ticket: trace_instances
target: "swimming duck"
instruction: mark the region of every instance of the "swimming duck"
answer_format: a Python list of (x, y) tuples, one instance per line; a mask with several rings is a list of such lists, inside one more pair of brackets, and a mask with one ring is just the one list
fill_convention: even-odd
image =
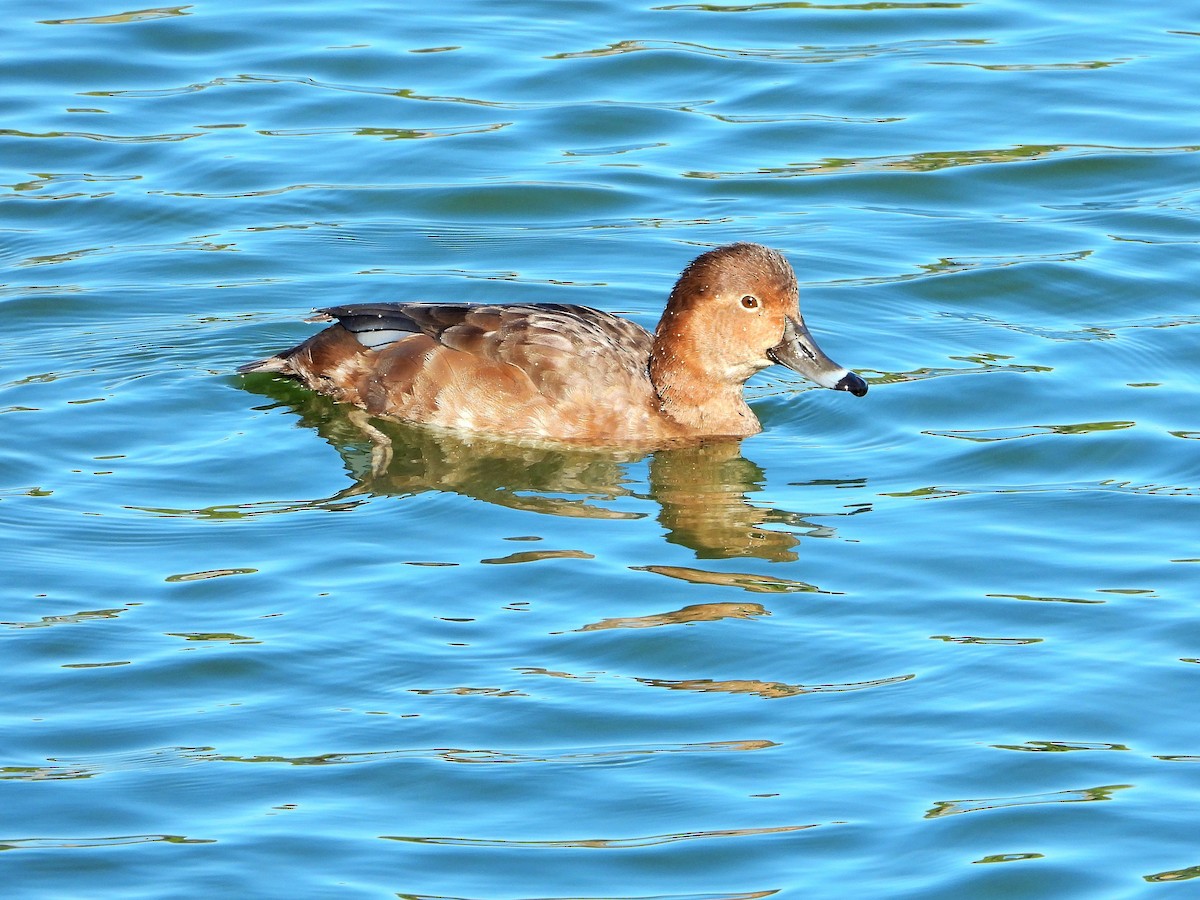
[(796, 275), (782, 253), (754, 243), (735, 243), (704, 252), (686, 267), (673, 288), (655, 334), (626, 319), (596, 309), (568, 304), (370, 303), (326, 308), (309, 321), (336, 322), (293, 348), (241, 367), (239, 372), (274, 372), (293, 377), (312, 389), (375, 414), (411, 422), (517, 438), (544, 439), (594, 445), (670, 445), (706, 437), (744, 437), (761, 431), (761, 424), (742, 396), (747, 378), (777, 362), (822, 386), (862, 397), (869, 390), (863, 378), (833, 362), (819, 349), (800, 316)]

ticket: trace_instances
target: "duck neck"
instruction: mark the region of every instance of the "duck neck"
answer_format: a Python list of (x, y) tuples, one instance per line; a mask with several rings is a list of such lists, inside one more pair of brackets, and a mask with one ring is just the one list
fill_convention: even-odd
[(664, 318), (657, 331), (649, 363), (649, 375), (659, 402), (661, 412), (691, 434), (742, 436), (754, 434), (761, 430), (760, 423), (745, 401), (743, 394), (743, 383), (706, 367), (701, 360), (705, 358), (689, 330)]

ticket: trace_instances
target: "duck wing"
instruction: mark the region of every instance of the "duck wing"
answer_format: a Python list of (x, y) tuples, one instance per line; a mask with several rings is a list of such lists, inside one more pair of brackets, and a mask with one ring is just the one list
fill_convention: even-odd
[(338, 306), (320, 310), (314, 320), (337, 321), (365, 347), (375, 350), (420, 333), (449, 349), (512, 365), (526, 372), (539, 383), (553, 372), (564, 374), (583, 365), (596, 375), (611, 366), (623, 371), (644, 372), (653, 342), (648, 331), (630, 320), (587, 307), (564, 304), (494, 304), (399, 302)]

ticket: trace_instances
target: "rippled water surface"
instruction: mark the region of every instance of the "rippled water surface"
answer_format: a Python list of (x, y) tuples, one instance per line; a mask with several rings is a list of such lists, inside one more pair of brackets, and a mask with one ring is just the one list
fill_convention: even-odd
[[(5, 897), (764, 898), (1125, 898), (1194, 896), (1199, 879), (1200, 512), (1200, 166), (1200, 16), (1189, 2), (620, 3), (607, 0), (412, 5), (205, 1), (156, 9), (16, 0), (0, 23), (0, 623), (6, 696), (0, 717), (0, 865)], [(736, 239), (776, 246), (796, 264), (807, 321), (829, 354), (869, 379), (867, 398), (813, 389), (778, 367), (752, 380), (749, 395), (766, 431), (741, 443), (626, 454), (525, 447), (374, 421), (393, 443), (390, 463), (356, 416), (291, 384), (234, 368), (303, 339), (312, 307), (396, 298), (587, 303), (653, 325), (676, 273), (702, 249)]]

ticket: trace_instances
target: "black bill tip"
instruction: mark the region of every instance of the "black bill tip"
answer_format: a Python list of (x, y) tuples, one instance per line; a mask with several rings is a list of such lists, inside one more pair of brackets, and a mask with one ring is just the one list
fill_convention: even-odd
[(835, 387), (836, 390), (848, 391), (857, 397), (861, 397), (867, 394), (868, 390), (867, 382), (857, 374), (849, 371), (845, 376), (838, 381)]

